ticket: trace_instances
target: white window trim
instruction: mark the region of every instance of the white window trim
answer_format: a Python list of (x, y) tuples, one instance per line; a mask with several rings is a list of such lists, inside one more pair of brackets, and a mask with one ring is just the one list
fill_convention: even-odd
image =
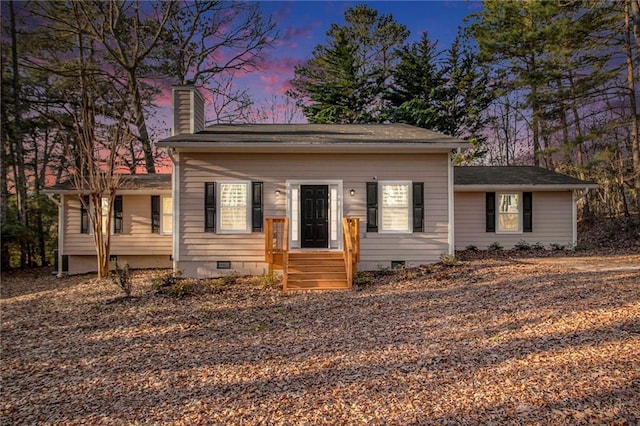
[[(496, 192), (495, 219), (495, 234), (502, 234), (507, 235), (509, 234), (514, 235), (523, 234), (523, 193), (516, 191), (514, 192)], [(518, 231), (503, 231), (498, 228), (500, 223), (499, 219), (501, 214), (500, 211), (500, 199), (502, 195), (518, 195)]]
[[(216, 234), (248, 234), (252, 233), (251, 209), (252, 207), (251, 203), (252, 185), (251, 181), (218, 181), (215, 186), (216, 188)], [(246, 186), (246, 197), (245, 201), (246, 207), (245, 215), (246, 221), (246, 229), (223, 230), (221, 226), (222, 212), (221, 200), (222, 187), (225, 185), (237, 185), (242, 184)]]
[[(378, 224), (378, 233), (383, 234), (413, 234), (413, 182), (409, 180), (386, 180), (378, 182), (378, 207), (379, 211)], [(383, 185), (408, 185), (408, 229), (406, 230), (385, 230), (383, 227), (384, 204), (383, 206)]]

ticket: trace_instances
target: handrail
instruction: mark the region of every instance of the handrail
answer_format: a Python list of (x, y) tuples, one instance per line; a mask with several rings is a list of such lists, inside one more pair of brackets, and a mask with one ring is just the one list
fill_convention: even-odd
[(268, 265), (269, 269), (269, 275), (272, 276), (274, 269), (283, 269), (283, 287), (286, 291), (287, 277), (288, 251), (289, 230), (287, 218), (265, 218), (265, 261)]
[(359, 233), (359, 218), (345, 218), (343, 220), (343, 232), (344, 248), (345, 258), (344, 256), (347, 279), (349, 287), (351, 287), (355, 276), (357, 272), (357, 265), (360, 260)]

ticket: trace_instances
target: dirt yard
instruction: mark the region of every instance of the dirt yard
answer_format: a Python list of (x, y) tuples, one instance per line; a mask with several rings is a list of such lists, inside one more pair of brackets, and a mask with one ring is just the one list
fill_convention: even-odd
[(4, 424), (501, 424), (638, 424), (640, 420), (640, 254), (601, 258), (510, 258), (469, 260), (455, 267), (438, 265), (375, 275), (373, 283), (351, 291), (285, 294), (260, 287), (258, 280), (242, 279), (213, 293), (181, 298), (156, 295), (149, 279), (158, 272), (142, 271), (135, 274), (135, 299), (119, 300), (116, 288), (90, 277), (53, 278), (45, 272), (2, 276), (2, 344), (0, 422)]

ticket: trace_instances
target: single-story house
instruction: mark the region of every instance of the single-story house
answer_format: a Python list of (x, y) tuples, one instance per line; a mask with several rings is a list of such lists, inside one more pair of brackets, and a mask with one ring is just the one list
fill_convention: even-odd
[[(120, 233), (113, 238), (112, 254), (133, 267), (170, 266), (188, 277), (211, 277), (229, 273), (258, 274), (282, 268), (285, 289), (349, 287), (353, 271), (416, 265), (438, 261), (441, 255), (473, 245), (483, 249), (495, 241), (508, 249), (521, 240), (544, 244), (576, 244), (576, 198), (593, 184), (539, 168), (529, 167), (454, 167), (455, 156), (469, 146), (465, 141), (432, 131), (403, 124), (358, 125), (275, 124), (269, 125), (204, 125), (204, 99), (193, 86), (174, 87), (173, 136), (158, 143), (168, 152), (174, 166), (170, 183), (167, 175), (129, 177), (133, 188), (122, 188)], [(90, 271), (92, 242), (89, 235), (82, 235), (82, 214), (78, 197), (60, 187), (49, 190), (60, 195), (60, 265), (71, 273)]]

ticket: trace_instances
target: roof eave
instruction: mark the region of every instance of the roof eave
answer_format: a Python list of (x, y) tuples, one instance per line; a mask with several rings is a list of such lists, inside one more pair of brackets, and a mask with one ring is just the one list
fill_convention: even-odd
[(583, 184), (454, 184), (454, 191), (461, 192), (484, 192), (507, 191), (567, 191), (574, 190), (597, 189), (599, 185), (590, 183), (585, 183)]
[(457, 149), (464, 150), (469, 148), (468, 144), (464, 142), (426, 143), (404, 143), (400, 142), (386, 143), (314, 143), (290, 143), (266, 143), (262, 142), (224, 143), (196, 142), (176, 142), (164, 141), (157, 143), (159, 147), (173, 148), (178, 152), (252, 153), (418, 153), (422, 152), (441, 153), (447, 153)]
[[(170, 194), (172, 190), (169, 188), (141, 188), (139, 189), (120, 189), (116, 190), (117, 195), (142, 195), (165, 194)], [(85, 190), (67, 189), (59, 189), (50, 188), (42, 190), (42, 194), (50, 194), (57, 195), (55, 194), (66, 195), (74, 195), (89, 194), (90, 191)]]

